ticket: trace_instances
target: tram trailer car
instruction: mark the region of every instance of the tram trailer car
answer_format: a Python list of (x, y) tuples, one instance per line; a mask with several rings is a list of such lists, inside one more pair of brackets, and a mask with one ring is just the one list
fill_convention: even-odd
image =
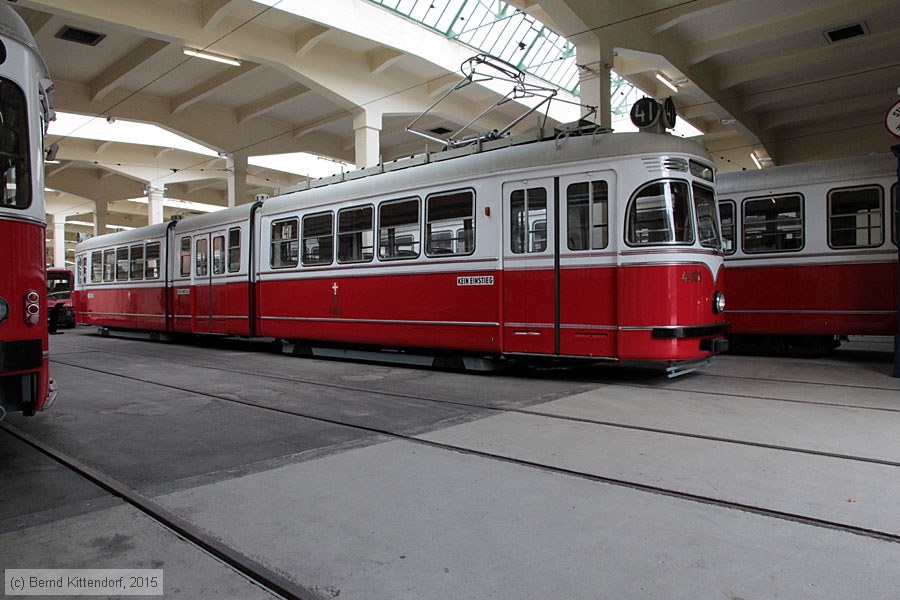
[(47, 295), (48, 317), (51, 330), (55, 327), (66, 328), (73, 328), (76, 324), (73, 300), (74, 282), (74, 274), (72, 270), (59, 268), (47, 268)]
[[(349, 175), (350, 180), (288, 193), (268, 200), (171, 223), (93, 238), (77, 246), (79, 319), (83, 323), (111, 328), (271, 337), (304, 346), (325, 345), (411, 350), (462, 356), (602, 359), (665, 362), (675, 369), (703, 361), (726, 348), (722, 257), (712, 160), (698, 145), (666, 134), (567, 135), (520, 144), (510, 139), (399, 161)], [(158, 244), (161, 268), (151, 287), (146, 274), (133, 277), (125, 267), (133, 250), (146, 253), (150, 244)], [(153, 301), (139, 308), (142, 286), (153, 288)]]
[(47, 124), (53, 114), (50, 105), (50, 91), (52, 87), (45, 64), (38, 53), (34, 40), (25, 24), (12, 8), (4, 3), (0, 6), (0, 170), (4, 184), (0, 204), (0, 255), (6, 259), (0, 274), (0, 420), (8, 412), (22, 412), (28, 416), (50, 405), (55, 397), (49, 377), (45, 257), (44, 157), (43, 142)]
[(837, 347), (842, 337), (853, 335), (895, 335), (897, 331), (897, 232), (898, 228), (896, 158), (889, 154), (870, 155), (719, 175), (718, 195), (726, 250), (728, 311), (733, 349), (774, 353), (820, 354)]

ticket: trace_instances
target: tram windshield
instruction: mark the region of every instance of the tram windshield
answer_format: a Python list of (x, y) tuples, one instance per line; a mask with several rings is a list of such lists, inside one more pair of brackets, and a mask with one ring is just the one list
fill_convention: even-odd
[(688, 183), (680, 181), (664, 181), (650, 184), (639, 190), (630, 205), (627, 224), (627, 242), (632, 245), (646, 245), (676, 243), (681, 244), (692, 244), (694, 240), (694, 233), (691, 215), (690, 196)]
[(709, 247), (717, 249), (721, 247), (721, 239), (718, 222), (715, 196), (713, 190), (708, 187), (693, 184), (694, 208), (697, 217), (699, 240), (702, 246)]
[(711, 188), (695, 184), (689, 187), (688, 183), (683, 181), (662, 181), (652, 183), (640, 189), (630, 203), (627, 216), (626, 240), (629, 245), (694, 244), (696, 236), (702, 246), (719, 249), (722, 244), (717, 214), (715, 195)]
[(47, 295), (48, 299), (52, 299), (61, 300), (70, 298), (72, 289), (72, 273), (67, 271), (48, 271), (47, 276)]
[(20, 209), (28, 208), (31, 202), (26, 104), (23, 92), (16, 84), (4, 78), (0, 78), (0, 172), (4, 186), (0, 207)]

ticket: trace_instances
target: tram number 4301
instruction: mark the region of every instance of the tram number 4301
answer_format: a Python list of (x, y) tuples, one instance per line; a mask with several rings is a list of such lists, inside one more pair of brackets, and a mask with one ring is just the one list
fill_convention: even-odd
[(685, 282), (690, 283), (701, 283), (701, 270), (685, 270), (682, 275), (681, 279)]

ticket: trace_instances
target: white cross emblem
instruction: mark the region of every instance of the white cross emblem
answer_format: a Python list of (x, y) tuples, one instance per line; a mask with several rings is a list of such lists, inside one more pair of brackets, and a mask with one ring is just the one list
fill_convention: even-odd
[(338, 284), (335, 282), (333, 282), (332, 289), (335, 296), (336, 296), (339, 288)]

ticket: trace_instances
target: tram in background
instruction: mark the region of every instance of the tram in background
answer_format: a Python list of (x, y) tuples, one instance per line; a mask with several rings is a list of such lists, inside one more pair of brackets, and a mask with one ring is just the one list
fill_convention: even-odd
[(47, 268), (47, 296), (48, 316), (50, 331), (54, 332), (56, 328), (73, 328), (76, 324), (73, 300), (74, 284), (74, 274), (72, 270), (59, 268)]
[(51, 99), (52, 84), (46, 66), (38, 52), (33, 38), (23, 20), (5, 3), (0, 5), (0, 170), (4, 185), (0, 199), (0, 255), (6, 260), (0, 275), (0, 419), (8, 412), (21, 412), (29, 416), (50, 405), (56, 396), (49, 378), (47, 305), (46, 298), (45, 245), (44, 156), (43, 143), (49, 121), (54, 118)]
[(897, 263), (898, 220), (896, 158), (889, 154), (878, 154), (719, 175), (718, 195), (725, 246), (732, 350), (779, 354), (783, 353), (817, 355), (837, 347), (842, 337), (853, 335), (896, 335), (898, 294)]
[(389, 350), (396, 354), (435, 356), (433, 364), (475, 364), (478, 360), (503, 358), (657, 361), (676, 374), (695, 368), (726, 348), (721, 244), (712, 159), (696, 143), (660, 133), (613, 134), (577, 128), (543, 137), (497, 139), (439, 153), (422, 155), (311, 183), (308, 188), (210, 214), (94, 238), (76, 247), (76, 300), (79, 322), (102, 327), (160, 332), (273, 337), (294, 349)]

